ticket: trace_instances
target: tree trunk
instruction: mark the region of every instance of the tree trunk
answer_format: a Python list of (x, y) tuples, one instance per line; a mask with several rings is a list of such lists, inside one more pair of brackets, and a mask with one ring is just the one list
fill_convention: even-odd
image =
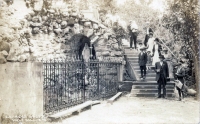
[(199, 57), (195, 57), (194, 65), (195, 71), (195, 75), (196, 89), (197, 93), (196, 98), (198, 101), (200, 97), (199, 90), (199, 82), (200, 84), (199, 80), (200, 82), (199, 78), (200, 80), (199, 75), (199, 63), (200, 65), (199, 61)]

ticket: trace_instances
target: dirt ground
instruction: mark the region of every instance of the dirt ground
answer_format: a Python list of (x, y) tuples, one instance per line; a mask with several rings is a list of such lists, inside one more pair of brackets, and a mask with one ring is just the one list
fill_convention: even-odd
[(58, 122), (54, 122), (54, 123), (59, 124), (150, 124), (148, 123), (155, 124), (198, 124), (200, 121), (199, 122), (200, 117), (199, 115), (200, 111), (199, 106), (199, 102), (193, 98), (187, 98), (186, 97), (184, 101), (178, 101), (178, 100), (174, 98), (166, 99), (149, 98), (145, 98), (131, 97), (123, 96), (118, 99), (111, 105), (111, 104), (104, 101), (100, 104), (95, 105), (90, 109), (84, 111), (77, 115), (74, 115), (70, 117), (64, 119)]

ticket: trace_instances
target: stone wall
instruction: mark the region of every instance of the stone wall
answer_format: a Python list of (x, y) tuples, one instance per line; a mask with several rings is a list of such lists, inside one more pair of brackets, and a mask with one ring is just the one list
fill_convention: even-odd
[[(26, 3), (22, 0), (18, 0), (8, 7), (7, 5), (1, 6), (0, 31), (0, 63), (13, 62), (24, 62), (36, 60), (47, 59), (64, 59), (68, 56), (75, 54), (71, 49), (77, 49), (72, 47), (79, 47), (71, 45), (80, 40), (70, 40), (74, 35), (81, 34), (88, 36), (92, 41), (96, 50), (96, 54), (97, 58), (106, 57), (123, 58), (123, 51), (119, 43), (120, 42), (116, 40), (116, 36), (112, 29), (104, 26), (102, 22), (86, 16), (72, 3), (68, 3), (60, 1), (61, 2), (43, 3), (44, 8), (40, 8), (42, 4), (34, 4), (34, 7), (26, 7)], [(66, 7), (57, 7), (58, 3), (62, 3)], [(92, 40), (97, 37), (95, 36), (99, 37), (95, 40)], [(34, 1), (37, 3), (38, 1)]]
[(33, 63), (29, 62), (21, 63), (16, 62), (18, 63), (11, 63), (1, 64), (0, 69), (0, 115), (1, 117), (4, 112), (4, 118), (6, 116), (5, 115), (9, 115), (11, 118), (15, 116), (22, 115), (36, 117), (43, 116), (43, 81), (42, 68), (42, 64), (40, 63)]

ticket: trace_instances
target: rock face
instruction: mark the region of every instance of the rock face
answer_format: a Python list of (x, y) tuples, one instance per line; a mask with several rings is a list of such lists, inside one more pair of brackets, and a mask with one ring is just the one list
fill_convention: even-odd
[[(46, 3), (47, 1), (36, 0), (29, 4), (26, 0), (26, 6), (32, 9), (23, 19), (19, 20), (12, 18), (13, 10), (9, 10), (9, 8), (5, 6), (4, 10), (3, 15), (5, 15), (1, 22), (0, 19), (0, 45), (1, 61), (1, 63), (9, 62), (13, 62), (20, 61), (18, 62), (31, 61), (45, 59), (58, 59), (62, 58), (63, 59), (69, 56), (73, 56), (78, 53), (73, 49), (79, 49), (79, 46), (73, 45), (75, 41), (70, 40), (74, 35), (81, 34), (90, 37), (91, 41), (94, 45), (94, 50), (95, 48), (97, 58), (106, 57), (118, 57), (122, 58), (122, 50), (118, 44), (116, 37), (112, 31), (105, 26), (103, 26), (100, 22), (84, 18), (83, 14), (70, 2), (70, 3), (63, 2), (63, 5), (66, 5), (68, 7), (54, 7), (57, 6), (50, 2)], [(112, 34), (112, 38), (108, 39)], [(81, 39), (77, 39), (78, 41)]]
[(6, 51), (8, 54), (10, 50), (10, 47), (8, 43), (4, 41), (0, 41), (0, 51)]
[(7, 62), (7, 61), (5, 57), (1, 52), (0, 55), (0, 64), (3, 64)]

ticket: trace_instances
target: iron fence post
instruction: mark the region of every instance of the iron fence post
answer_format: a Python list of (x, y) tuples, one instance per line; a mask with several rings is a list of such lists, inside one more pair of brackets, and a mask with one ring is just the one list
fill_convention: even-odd
[(82, 88), (83, 92), (83, 97), (82, 95), (83, 99), (83, 102), (85, 102), (85, 94), (86, 96), (85, 91), (85, 72), (84, 74), (85, 70), (84, 62), (81, 61), (82, 67), (82, 73), (83, 79), (82, 80), (83, 90)]
[(118, 71), (117, 73), (118, 75), (118, 81), (123, 81), (123, 72), (125, 63), (123, 61), (119, 64), (117, 64), (118, 66), (117, 65), (118, 70), (117, 68)]
[(97, 95), (99, 96), (97, 96), (99, 100), (100, 96), (99, 85), (99, 60), (97, 63), (97, 90), (98, 94)]

